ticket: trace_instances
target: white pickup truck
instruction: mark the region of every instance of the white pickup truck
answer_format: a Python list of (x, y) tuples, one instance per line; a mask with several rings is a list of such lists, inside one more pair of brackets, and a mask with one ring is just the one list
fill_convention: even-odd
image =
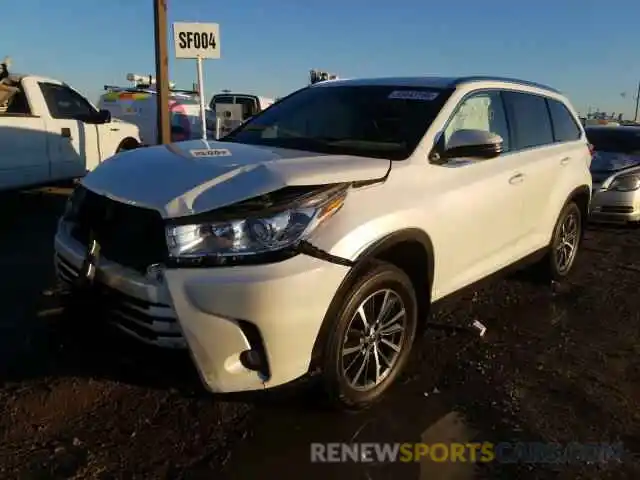
[(52, 79), (29, 75), (6, 75), (0, 81), (0, 191), (44, 184), (81, 177), (105, 160), (119, 151), (136, 148), (141, 144), (138, 126), (111, 118), (110, 113), (96, 109), (85, 97), (65, 83)]

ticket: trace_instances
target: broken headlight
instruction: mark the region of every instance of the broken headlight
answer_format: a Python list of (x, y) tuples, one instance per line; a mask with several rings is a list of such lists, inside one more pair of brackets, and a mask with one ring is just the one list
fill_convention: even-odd
[(268, 253), (286, 249), (295, 245), (307, 236), (320, 225), (333, 216), (342, 206), (346, 197), (346, 189), (332, 189), (294, 203), (287, 207), (267, 210), (263, 213), (244, 215), (238, 218), (216, 219), (213, 212), (211, 221), (168, 226), (166, 230), (167, 243), (170, 256), (175, 259), (196, 260), (214, 257), (223, 260), (232, 257), (243, 257)]

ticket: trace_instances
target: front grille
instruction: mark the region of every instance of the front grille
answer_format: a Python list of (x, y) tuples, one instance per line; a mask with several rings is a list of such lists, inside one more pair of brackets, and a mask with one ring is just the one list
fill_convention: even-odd
[(95, 193), (79, 185), (74, 193), (72, 201), (77, 203), (72, 210), (72, 214), (65, 218), (71, 225), (71, 236), (83, 245), (87, 246), (91, 236), (100, 244), (102, 256), (111, 261), (144, 273), (149, 265), (164, 262), (168, 255), (163, 220), (159, 213), (153, 210), (123, 203)]
[[(173, 309), (166, 304), (152, 302), (131, 296), (101, 283), (96, 283), (92, 289), (91, 302), (91, 307), (111, 323), (127, 333), (147, 343), (164, 347), (184, 348), (186, 344)], [(69, 262), (63, 259), (60, 255), (56, 255), (56, 268), (59, 280), (70, 287), (74, 284), (79, 271)]]

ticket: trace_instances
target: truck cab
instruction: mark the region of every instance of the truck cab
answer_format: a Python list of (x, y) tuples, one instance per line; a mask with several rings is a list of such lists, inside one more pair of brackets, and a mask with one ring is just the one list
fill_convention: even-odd
[(123, 150), (136, 148), (140, 144), (139, 131), (134, 125), (112, 119), (109, 112), (99, 110), (81, 94), (70, 86), (58, 80), (32, 75), (7, 75), (0, 83), (0, 191), (56, 182), (82, 177), (106, 159)]

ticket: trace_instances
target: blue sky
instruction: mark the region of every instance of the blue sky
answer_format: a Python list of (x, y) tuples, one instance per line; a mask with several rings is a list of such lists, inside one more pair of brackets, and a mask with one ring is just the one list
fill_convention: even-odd
[[(168, 0), (169, 21), (218, 22), (221, 26), (221, 59), (205, 62), (205, 80), (207, 96), (226, 88), (269, 96), (281, 96), (305, 85), (310, 68), (325, 69), (345, 77), (370, 76), (489, 74), (512, 76), (547, 83), (566, 92), (578, 110), (585, 111), (588, 105), (609, 111), (633, 113), (635, 92), (640, 78), (640, 57), (637, 34), (640, 23), (640, 0), (595, 1), (591, 0), (459, 0), (445, 1), (321, 0), (316, 3), (306, 0)], [(126, 72), (146, 74), (154, 71), (153, 17), (152, 0), (22, 0), (12, 2), (9, 16), (5, 18), (0, 31), (2, 56), (12, 55), (15, 70), (64, 79), (96, 101), (104, 84), (126, 84)], [(197, 72), (193, 60), (170, 60), (171, 79), (184, 88), (190, 88)]]

